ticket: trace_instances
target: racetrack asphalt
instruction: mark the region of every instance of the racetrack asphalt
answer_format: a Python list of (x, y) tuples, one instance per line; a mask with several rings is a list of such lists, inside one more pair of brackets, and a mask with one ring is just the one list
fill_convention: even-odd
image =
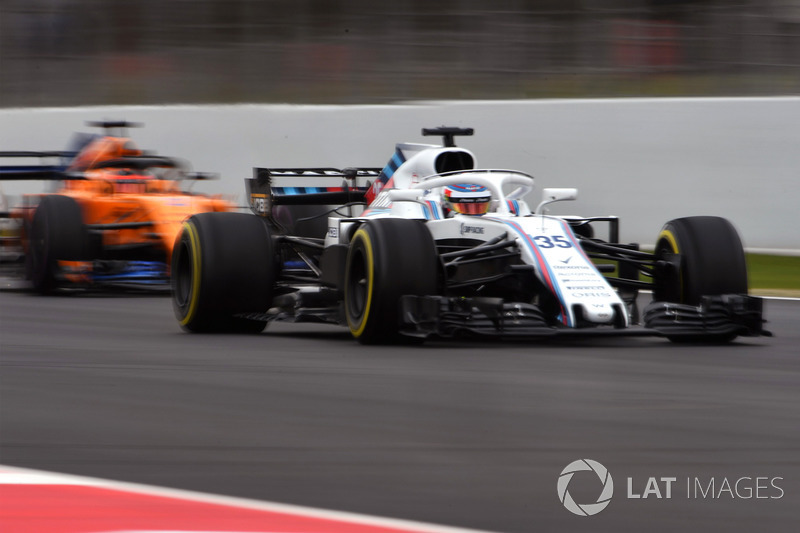
[[(18, 291), (0, 291), (0, 464), (18, 466), (503, 532), (568, 531), (798, 531), (800, 516), (800, 301), (769, 300), (765, 310), (773, 338), (744, 339), (726, 346), (675, 345), (658, 338), (611, 338), (537, 342), (437, 341), (410, 347), (367, 347), (355, 343), (344, 329), (314, 324), (274, 324), (258, 336), (189, 335), (179, 330), (167, 296), (80, 294), (40, 297)], [(576, 517), (561, 505), (556, 483), (563, 468), (582, 457), (601, 462), (614, 477), (614, 495), (608, 507), (596, 516)], [(577, 503), (593, 503), (600, 492), (600, 481), (584, 472), (575, 476), (568, 491)], [(712, 479), (714, 497), (697, 494), (698, 482), (705, 493)], [(671, 476), (671, 499), (664, 493)]]

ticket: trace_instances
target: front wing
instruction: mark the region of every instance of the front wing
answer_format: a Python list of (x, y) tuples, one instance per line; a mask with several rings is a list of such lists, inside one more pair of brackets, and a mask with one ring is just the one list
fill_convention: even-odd
[(576, 328), (567, 327), (548, 317), (541, 309), (531, 304), (507, 302), (499, 298), (464, 298), (437, 296), (404, 296), (400, 299), (401, 317), (400, 332), (410, 336), (425, 337), (432, 335), (451, 337), (467, 334), (497, 337), (531, 337), (623, 335), (662, 336), (677, 340), (721, 339), (726, 337), (771, 335), (763, 327), (762, 298), (745, 295), (706, 296), (698, 307), (664, 302), (653, 302), (644, 311), (644, 326), (599, 326)]

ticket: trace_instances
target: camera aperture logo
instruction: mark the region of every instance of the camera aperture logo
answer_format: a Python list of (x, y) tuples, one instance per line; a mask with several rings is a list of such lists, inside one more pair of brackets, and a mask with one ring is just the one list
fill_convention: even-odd
[[(607, 507), (611, 500), (614, 488), (613, 479), (605, 466), (598, 462), (590, 459), (579, 459), (566, 466), (559, 476), (557, 487), (559, 499), (568, 511), (580, 516), (591, 516), (599, 513)], [(596, 502), (580, 504), (574, 501), (569, 492), (569, 485), (576, 472), (587, 471), (595, 473), (602, 484), (602, 490)]]

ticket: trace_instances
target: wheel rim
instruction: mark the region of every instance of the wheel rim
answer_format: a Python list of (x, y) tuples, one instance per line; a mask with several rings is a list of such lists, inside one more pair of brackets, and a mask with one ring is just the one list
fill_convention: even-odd
[(188, 260), (189, 254), (186, 243), (181, 243), (177, 255), (177, 260), (173, 274), (175, 280), (173, 286), (175, 300), (180, 309), (185, 310), (187, 307), (192, 295), (193, 273), (190, 261)]
[(31, 274), (35, 282), (43, 283), (46, 273), (46, 261), (47, 233), (48, 223), (46, 210), (37, 210), (37, 216), (34, 221), (31, 231), (30, 249), (31, 263)]
[(41, 271), (43, 262), (44, 250), (44, 238), (38, 236), (31, 241), (31, 263), (32, 271), (36, 276)]
[[(663, 284), (660, 290), (656, 291), (655, 297), (659, 300), (680, 303), (684, 302), (684, 282), (683, 270), (682, 266), (675, 274)], [(680, 255), (681, 251), (673, 228), (667, 226), (662, 232), (655, 250), (656, 257), (660, 260), (665, 259), (667, 255)]]
[(348, 312), (351, 319), (356, 323), (360, 323), (363, 318), (366, 302), (368, 290), (368, 273), (366, 257), (361, 248), (354, 250), (354, 255), (351, 264), (350, 277), (350, 281), (347, 286)]

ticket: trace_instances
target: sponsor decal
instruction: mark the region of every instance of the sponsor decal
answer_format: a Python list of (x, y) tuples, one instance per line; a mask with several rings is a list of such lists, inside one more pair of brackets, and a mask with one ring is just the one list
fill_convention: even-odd
[(612, 297), (612, 293), (605, 291), (607, 292), (571, 292), (572, 297), (577, 298), (608, 298)]
[(485, 228), (478, 226), (472, 226), (462, 223), (460, 228), (460, 232), (462, 235), (467, 234), (479, 234), (481, 235), (485, 233)]
[(269, 203), (267, 200), (267, 195), (259, 193), (252, 193), (250, 196), (250, 201), (251, 209), (257, 214), (261, 216), (267, 216), (269, 213)]
[(552, 267), (558, 270), (573, 270), (571, 271), (579, 270), (590, 271), (594, 272), (593, 268), (587, 265), (574, 265), (556, 264)]

